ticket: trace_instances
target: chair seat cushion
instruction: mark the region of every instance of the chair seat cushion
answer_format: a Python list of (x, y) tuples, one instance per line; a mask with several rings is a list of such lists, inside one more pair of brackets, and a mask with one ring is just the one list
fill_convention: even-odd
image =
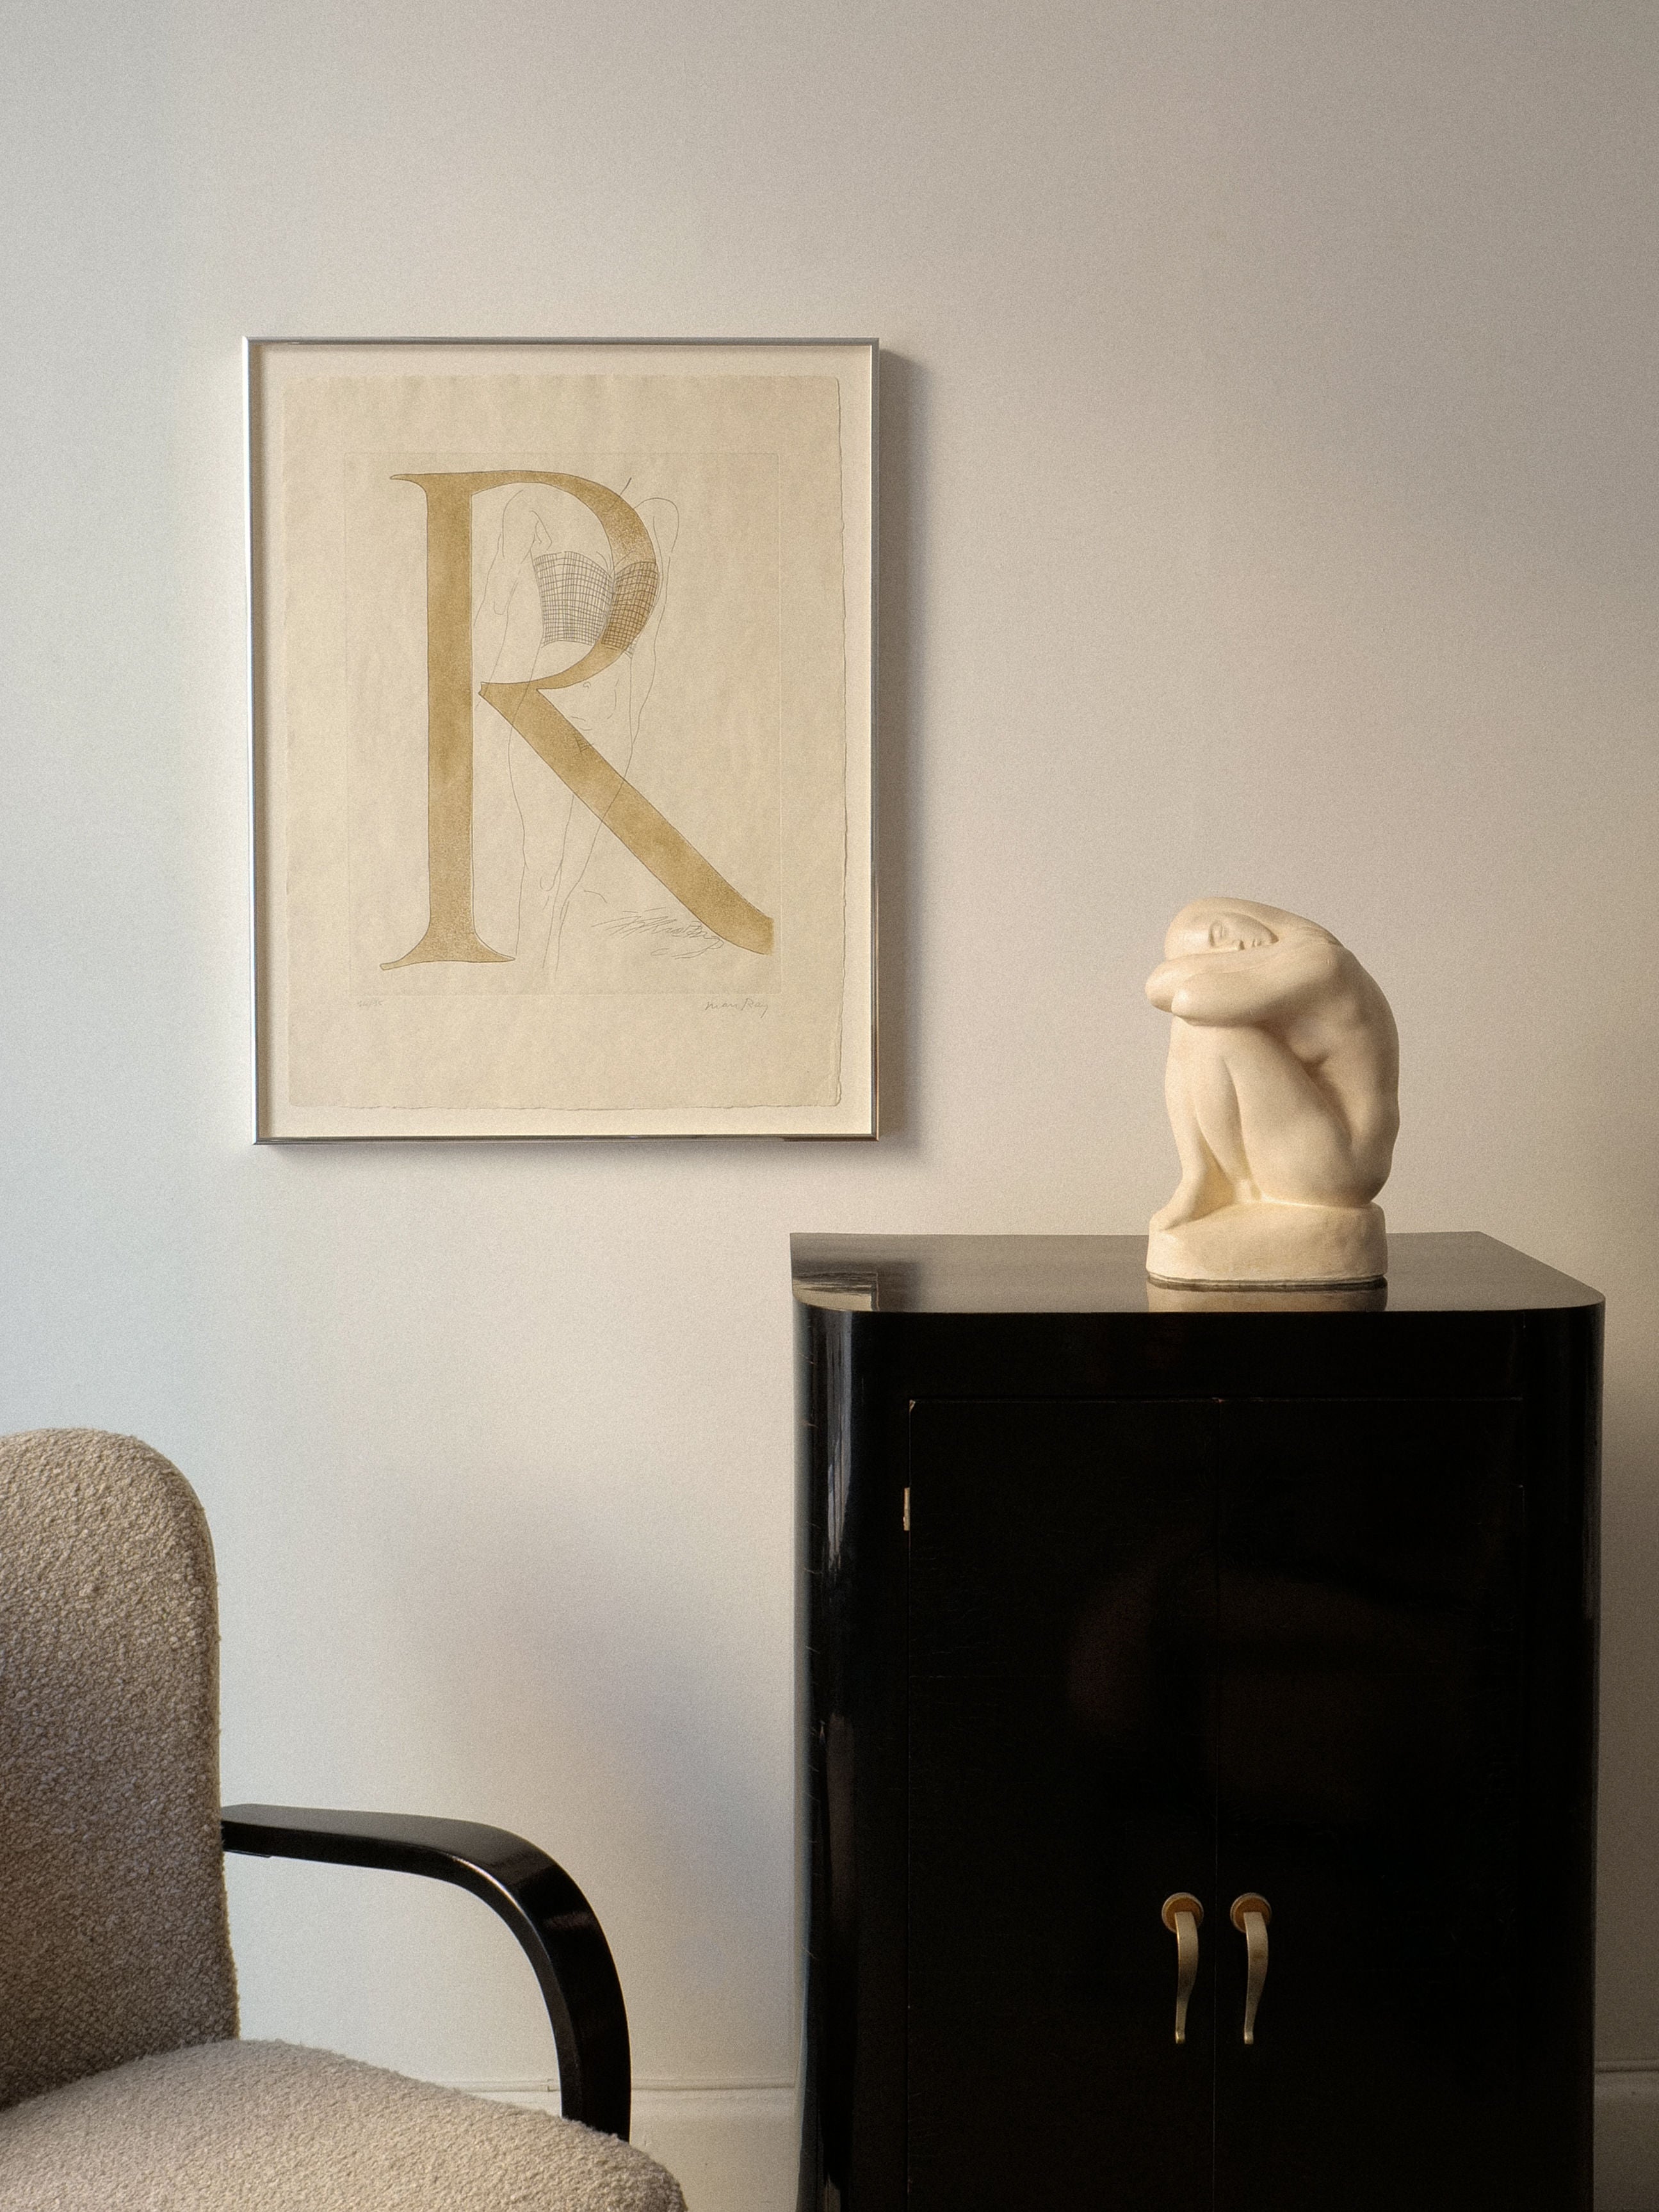
[(563, 2119), (428, 2084), (321, 2051), (272, 2042), (228, 2040), (143, 2058), (0, 2112), (0, 2203), (10, 2212), (685, 2212), (678, 2186), (662, 2167), (622, 2142)]

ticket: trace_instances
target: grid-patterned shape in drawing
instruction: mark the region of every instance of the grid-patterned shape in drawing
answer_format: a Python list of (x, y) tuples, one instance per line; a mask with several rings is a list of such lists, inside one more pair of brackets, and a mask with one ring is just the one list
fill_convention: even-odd
[(602, 635), (611, 618), (615, 589), (611, 572), (601, 563), (577, 551), (565, 550), (534, 556), (532, 563), (541, 596), (544, 643), (574, 641), (591, 642)]
[(625, 564), (616, 572), (612, 607), (612, 622), (617, 633), (631, 642), (643, 627), (652, 610), (658, 586), (658, 569), (653, 561), (637, 561)]

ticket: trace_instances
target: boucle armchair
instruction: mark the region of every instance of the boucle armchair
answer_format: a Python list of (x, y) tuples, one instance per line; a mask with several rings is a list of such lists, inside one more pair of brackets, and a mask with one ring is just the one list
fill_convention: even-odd
[[(678, 2185), (628, 2143), (629, 2063), (625, 2009), (607, 1943), (582, 1893), (562, 1869), (519, 1837), (467, 1823), (217, 1803), (217, 1607), (210, 1539), (196, 1495), (173, 1465), (137, 1440), (88, 1431), (44, 1431), (0, 1439), (0, 2203), (12, 2212), (685, 2212)], [(504, 2106), (307, 2048), (240, 2039), (223, 1875), (224, 1849), (403, 1869), (459, 1882), (501, 1913), (526, 1951), (545, 1996), (557, 2050), (563, 2118)]]

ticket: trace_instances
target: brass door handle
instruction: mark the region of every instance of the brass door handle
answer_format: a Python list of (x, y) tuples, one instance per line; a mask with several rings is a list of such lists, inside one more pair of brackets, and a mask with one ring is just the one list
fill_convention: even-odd
[(1200, 1901), (1188, 1893), (1175, 1893), (1165, 1900), (1162, 1909), (1162, 1922), (1176, 1938), (1177, 1948), (1177, 1972), (1174, 2040), (1177, 2045), (1185, 2043), (1188, 2009), (1199, 1966), (1199, 1929), (1205, 1917)]
[(1251, 1892), (1237, 1897), (1231, 1909), (1231, 1923), (1246, 1937), (1248, 1975), (1242, 2040), (1248, 2045), (1254, 2045), (1255, 2020), (1269, 1964), (1267, 1929), (1272, 1918), (1272, 1909), (1264, 1898)]

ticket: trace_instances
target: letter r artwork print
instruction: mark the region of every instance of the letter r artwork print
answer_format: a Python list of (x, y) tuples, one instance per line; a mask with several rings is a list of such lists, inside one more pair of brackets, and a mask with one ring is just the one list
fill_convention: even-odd
[[(605, 484), (578, 475), (527, 469), (396, 473), (425, 496), (427, 716), (427, 924), (416, 944), (380, 963), (384, 970), (434, 963), (515, 963), (525, 988), (547, 988), (556, 975), (567, 918), (602, 832), (617, 840), (674, 901), (674, 908), (614, 918), (611, 926), (676, 939), (681, 957), (695, 954), (700, 939), (764, 956), (774, 950), (775, 921), (722, 873), (629, 776), (651, 690), (680, 516), (673, 501), (641, 499), (638, 507)], [(516, 816), (521, 868), (514, 942), (500, 945), (480, 933), (475, 860), (481, 797), (507, 816), (488, 825), (497, 842)], [(480, 495), (502, 492), (483, 585), (475, 606), (475, 514)], [(512, 732), (507, 782), (476, 773), (479, 741)], [(567, 694), (567, 713), (549, 694)]]
[(875, 1126), (872, 763), (873, 349), (870, 344), (265, 340), (249, 343), (258, 1133), (267, 1138), (871, 1134)]

